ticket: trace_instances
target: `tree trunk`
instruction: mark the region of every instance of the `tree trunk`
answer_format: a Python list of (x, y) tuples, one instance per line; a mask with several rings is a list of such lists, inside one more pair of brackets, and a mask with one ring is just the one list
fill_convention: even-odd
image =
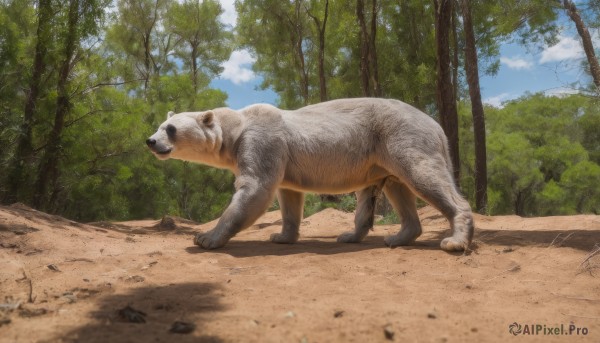
[(457, 18), (456, 11), (453, 11), (452, 16), (452, 30), (453, 40), (452, 45), (453, 63), (452, 61), (453, 69), (453, 74), (452, 78), (453, 84), (453, 91), (455, 100), (458, 101), (459, 97), (458, 92), (458, 86), (459, 84), (458, 79), (459, 57), (458, 29), (457, 28)]
[(452, 0), (434, 0), (435, 10), (435, 25), (436, 51), (437, 59), (436, 63), (437, 77), (436, 96), (440, 123), (448, 139), (451, 160), (456, 185), (459, 186), (460, 174), (460, 168), (458, 137), (458, 117), (452, 82), (452, 74), (450, 57), (449, 30), (451, 28), (452, 8)]
[(297, 66), (300, 77), (300, 92), (303, 99), (303, 105), (309, 105), (309, 85), (308, 74), (306, 69), (306, 65), (302, 43), (304, 34), (301, 19), (301, 0), (295, 0), (295, 19), (290, 21), (292, 40), (292, 44), (294, 48), (297, 61)]
[(69, 95), (67, 87), (73, 64), (73, 59), (77, 43), (77, 29), (79, 17), (79, 0), (70, 0), (68, 18), (68, 23), (64, 49), (64, 58), (61, 64), (57, 86), (57, 98), (54, 125), (49, 135), (44, 155), (38, 170), (38, 175), (35, 187), (35, 192), (33, 202), (34, 207), (41, 207), (45, 206), (45, 195), (48, 184), (54, 184), (58, 174), (58, 163), (61, 146), (61, 137), (64, 126), (65, 118), (71, 107)]
[(592, 41), (590, 34), (581, 17), (574, 3), (570, 0), (563, 0), (563, 5), (569, 16), (575, 24), (579, 35), (581, 38), (583, 46), (589, 65), (594, 84), (596, 87), (596, 92), (600, 92), (600, 65), (597, 58), (596, 58)]
[(191, 57), (191, 65), (192, 71), (191, 75), (194, 89), (195, 96), (198, 92), (198, 73), (197, 58), (198, 54), (197, 49), (197, 43), (195, 42), (190, 42), (191, 48), (192, 46)]
[(372, 0), (371, 27), (371, 31), (369, 35), (369, 47), (368, 54), (371, 70), (371, 81), (373, 90), (372, 94), (376, 97), (381, 97), (382, 93), (381, 88), (379, 83), (378, 72), (378, 65), (376, 47), (377, 18), (378, 9), (377, 8), (377, 0)]
[(319, 83), (319, 87), (320, 101), (323, 102), (327, 100), (327, 90), (325, 72), (325, 35), (327, 22), (328, 18), (329, 2), (330, 1), (326, 0), (325, 5), (324, 17), (322, 23), (318, 18), (307, 11), (308, 15), (312, 18), (315, 23), (317, 30), (319, 34), (319, 44), (318, 63)]
[(31, 159), (33, 151), (32, 142), (32, 130), (41, 83), (41, 78), (46, 68), (45, 58), (47, 53), (47, 42), (49, 35), (49, 27), (52, 14), (51, 0), (39, 0), (38, 5), (38, 25), (36, 33), (37, 39), (35, 50), (31, 81), (25, 104), (23, 120), (20, 126), (16, 149), (8, 179), (8, 191), (5, 200), (6, 203), (12, 203), (19, 200), (19, 190), (28, 183), (24, 180), (25, 169), (25, 165)]
[(471, 102), (473, 120), (475, 153), (475, 189), (476, 211), (483, 214), (487, 208), (487, 178), (486, 145), (486, 138), (484, 112), (480, 90), (478, 68), (478, 62), (476, 45), (471, 14), (471, 6), (469, 0), (461, 0), (460, 2), (463, 20), (463, 24), (465, 36), (465, 67)]
[(364, 0), (357, 0), (357, 5), (356, 10), (357, 18), (359, 23), (360, 31), (359, 37), (360, 45), (360, 73), (361, 87), (363, 96), (370, 97), (371, 95), (370, 86), (369, 57), (369, 36), (365, 19), (364, 14)]

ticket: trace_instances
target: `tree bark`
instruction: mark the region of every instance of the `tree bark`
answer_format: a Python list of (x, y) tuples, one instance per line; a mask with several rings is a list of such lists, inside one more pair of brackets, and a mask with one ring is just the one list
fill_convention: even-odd
[(574, 3), (570, 0), (563, 0), (563, 5), (569, 16), (575, 24), (579, 35), (581, 37), (582, 43), (590, 68), (590, 72), (592, 76), (594, 84), (596, 87), (596, 92), (600, 92), (600, 65), (596, 57), (592, 41), (590, 34), (581, 17)]
[(360, 73), (361, 87), (363, 96), (367, 97), (371, 96), (370, 80), (369, 63), (369, 36), (365, 19), (364, 12), (364, 0), (357, 0), (357, 5), (356, 10), (357, 18), (359, 23), (360, 31), (359, 37), (360, 45)]
[(379, 81), (378, 74), (378, 65), (376, 45), (377, 21), (377, 15), (378, 11), (377, 4), (377, 0), (372, 0), (371, 26), (371, 30), (368, 36), (369, 40), (369, 47), (368, 54), (371, 71), (370, 75), (373, 91), (373, 95), (376, 97), (381, 97), (382, 93)]
[(456, 185), (459, 186), (460, 178), (460, 168), (458, 137), (458, 117), (452, 82), (452, 74), (450, 57), (449, 30), (451, 26), (452, 10), (452, 0), (434, 0), (435, 12), (435, 22), (436, 54), (437, 58), (436, 65), (437, 77), (436, 96), (440, 123), (448, 139), (451, 160)]
[(70, 110), (71, 105), (67, 87), (73, 64), (73, 59), (77, 44), (78, 37), (77, 32), (79, 16), (79, 0), (70, 0), (69, 6), (67, 32), (66, 34), (63, 59), (61, 65), (57, 87), (57, 93), (56, 108), (53, 128), (49, 135), (44, 155), (38, 170), (38, 174), (33, 202), (33, 206), (39, 208), (45, 206), (45, 197), (48, 184), (55, 184), (58, 173), (58, 163), (61, 146), (61, 137), (64, 126), (65, 118)]
[(289, 20), (290, 22), (292, 38), (292, 43), (296, 52), (297, 64), (298, 70), (300, 74), (300, 92), (303, 99), (303, 105), (309, 105), (309, 86), (308, 73), (306, 69), (306, 63), (302, 44), (304, 35), (300, 12), (301, 10), (301, 0), (295, 0), (295, 20)]
[(487, 168), (485, 118), (480, 89), (478, 69), (478, 62), (476, 45), (471, 14), (471, 6), (469, 0), (461, 0), (460, 3), (463, 20), (463, 24), (465, 36), (465, 67), (471, 102), (474, 132), (475, 158), (475, 189), (476, 211), (483, 214), (487, 208)]
[(308, 15), (312, 18), (315, 23), (317, 30), (319, 34), (319, 45), (318, 62), (319, 84), (319, 89), (320, 101), (323, 102), (327, 100), (327, 89), (325, 73), (325, 36), (326, 28), (328, 17), (329, 6), (329, 2), (330, 1), (326, 0), (325, 5), (324, 17), (322, 22), (314, 15), (307, 11)]
[(51, 0), (39, 0), (38, 5), (38, 25), (36, 33), (36, 43), (32, 73), (29, 90), (26, 100), (24, 110), (23, 120), (20, 126), (16, 149), (8, 179), (8, 191), (5, 200), (6, 203), (12, 203), (19, 200), (19, 189), (28, 183), (24, 180), (25, 167), (25, 163), (31, 159), (33, 151), (32, 142), (32, 130), (41, 83), (41, 78), (46, 68), (47, 41), (49, 36), (49, 26), (52, 15)]

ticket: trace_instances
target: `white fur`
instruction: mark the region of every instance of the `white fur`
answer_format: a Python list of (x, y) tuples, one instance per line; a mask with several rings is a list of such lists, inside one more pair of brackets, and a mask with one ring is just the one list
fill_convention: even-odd
[[(443, 240), (440, 246), (445, 250), (463, 250), (469, 246), (473, 233), (473, 222), (469, 205), (457, 191), (452, 176), (446, 138), (441, 128), (433, 119), (405, 103), (395, 100), (368, 98), (336, 100), (309, 106), (293, 111), (287, 111), (263, 104), (250, 106), (239, 111), (221, 108), (205, 112), (187, 112), (171, 115), (151, 138), (157, 142), (153, 149), (158, 158), (171, 158), (192, 161), (230, 170), (236, 175), (236, 193), (214, 230), (196, 236), (195, 242), (203, 248), (219, 248), (239, 231), (251, 225), (268, 207), (274, 195), (278, 195), (283, 217), (283, 232), (270, 238), (276, 243), (294, 243), (298, 238), (298, 230), (302, 214), (303, 198), (302, 193), (306, 191), (329, 194), (356, 191), (358, 199), (355, 230), (339, 237), (339, 242), (360, 242), (372, 227), (375, 197), (382, 189), (402, 219), (402, 229), (397, 235), (386, 238), (386, 244), (393, 246), (410, 244), (422, 233), (415, 205), (415, 194), (440, 210), (451, 222), (453, 235)], [(177, 128), (176, 138), (170, 139), (166, 133), (167, 124)]]

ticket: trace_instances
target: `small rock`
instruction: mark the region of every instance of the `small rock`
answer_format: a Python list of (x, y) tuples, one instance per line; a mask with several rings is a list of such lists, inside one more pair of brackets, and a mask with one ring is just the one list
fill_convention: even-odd
[(188, 334), (194, 331), (196, 327), (195, 324), (186, 322), (179, 321), (175, 321), (172, 325), (169, 331), (169, 332), (173, 333), (184, 334)]
[(146, 318), (146, 313), (139, 311), (135, 309), (130, 306), (127, 306), (117, 311), (120, 318), (124, 321), (132, 323), (146, 323), (145, 316)]
[(48, 266), (47, 264), (47, 268), (51, 270), (56, 272), (60, 272), (60, 270), (57, 266), (53, 264), (49, 264)]
[(297, 315), (292, 311), (288, 311), (285, 315), (285, 317), (289, 318), (293, 318)]
[(427, 317), (431, 319), (436, 319), (437, 317), (435, 313), (429, 313), (428, 312)]
[(158, 263), (157, 261), (152, 261), (154, 262), (151, 262), (147, 265), (141, 268), (141, 270), (146, 270), (153, 266), (154, 265)]
[(44, 308), (36, 308), (34, 309), (24, 308), (20, 310), (19, 315), (19, 316), (28, 318), (40, 316), (45, 314), (48, 313), (48, 310)]
[(178, 227), (177, 226), (174, 219), (172, 217), (168, 216), (164, 216), (161, 220), (159, 224), (158, 223), (158, 228), (164, 230), (174, 230)]
[(63, 298), (69, 303), (73, 303), (77, 301), (77, 297), (72, 293), (70, 292), (66, 292), (68, 293), (64, 293), (62, 297)]
[(0, 327), (4, 326), (2, 325), (7, 325), (11, 323), (11, 319), (9, 318), (0, 318)]
[(338, 310), (334, 312), (334, 318), (339, 318), (343, 316), (344, 315), (344, 311), (342, 310)]
[(389, 324), (384, 327), (384, 334), (386, 339), (389, 340), (394, 340), (394, 337), (395, 333), (393, 330), (391, 325)]
[(475, 332), (474, 333), (478, 332), (478, 329), (476, 327), (472, 327), (474, 328), (471, 328), (471, 332)]
[(134, 276), (127, 276), (129, 277), (125, 278), (125, 281), (130, 282), (138, 283), (140, 282), (144, 282), (145, 280), (146, 279), (142, 276), (136, 275), (132, 275)]

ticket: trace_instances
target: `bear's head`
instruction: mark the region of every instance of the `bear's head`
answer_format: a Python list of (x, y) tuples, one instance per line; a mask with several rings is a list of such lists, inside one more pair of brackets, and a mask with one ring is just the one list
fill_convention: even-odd
[(222, 131), (213, 111), (207, 111), (205, 112), (185, 112), (177, 114), (173, 112), (169, 112), (167, 116), (167, 120), (161, 124), (156, 132), (150, 138), (146, 140), (146, 144), (158, 159), (164, 160), (171, 158), (189, 161), (203, 162), (218, 153), (222, 143)]

